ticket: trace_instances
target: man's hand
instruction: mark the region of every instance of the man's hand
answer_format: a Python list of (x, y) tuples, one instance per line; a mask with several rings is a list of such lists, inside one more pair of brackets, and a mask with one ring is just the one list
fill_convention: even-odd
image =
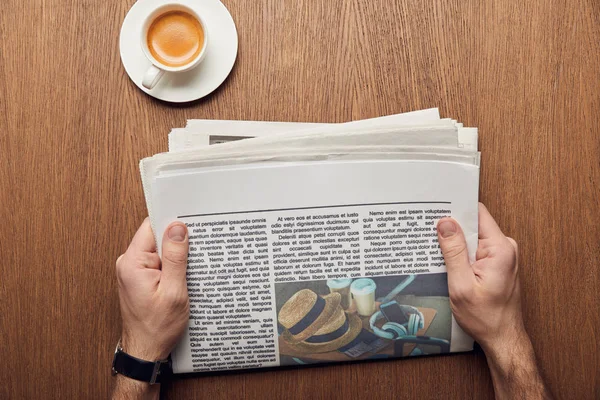
[[(155, 241), (148, 218), (146, 219), (133, 238), (128, 249), (116, 262), (116, 271), (119, 289), (120, 306), (122, 318), (122, 330), (121, 343), (124, 351), (132, 356), (148, 361), (154, 361), (167, 358), (186, 328), (189, 317), (189, 300), (186, 281), (186, 275), (188, 248), (188, 238), (187, 227), (179, 222), (172, 223), (164, 233), (162, 244), (162, 264), (157, 252)], [(124, 394), (122, 386), (128, 385), (127, 393), (134, 398), (142, 398), (148, 394), (149, 385), (120, 376), (113, 398), (120, 398)], [(140, 396), (134, 397), (132, 391), (140, 392)]]
[(484, 205), (479, 205), (479, 242), (474, 263), (470, 262), (464, 235), (458, 223), (449, 217), (440, 220), (437, 227), (440, 246), (447, 266), (450, 301), (453, 313), (459, 325), (481, 345), (488, 359), (497, 398), (516, 398), (539, 399), (551, 397), (540, 376), (536, 364), (532, 346), (523, 324), (518, 267), (518, 251), (516, 242), (504, 235)]
[(439, 241), (448, 271), (448, 282), (452, 311), (459, 325), (472, 337), (477, 340), (485, 351), (512, 346), (515, 340), (519, 340), (526, 336), (521, 309), (520, 288), (518, 274), (517, 243), (504, 235), (483, 204), (479, 205), (479, 243), (474, 264), (469, 262), (465, 238), (460, 226), (451, 218), (445, 218), (439, 221), (438, 226)]

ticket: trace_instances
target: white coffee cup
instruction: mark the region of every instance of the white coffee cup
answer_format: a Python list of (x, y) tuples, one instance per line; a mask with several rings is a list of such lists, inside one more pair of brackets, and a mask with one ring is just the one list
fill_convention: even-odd
[[(150, 89), (154, 88), (155, 86), (163, 76), (165, 72), (174, 73), (179, 73), (188, 71), (196, 67), (202, 62), (206, 55), (206, 51), (208, 42), (208, 33), (206, 25), (198, 13), (186, 6), (176, 3), (167, 3), (156, 8), (146, 17), (143, 23), (141, 33), (141, 46), (145, 55), (152, 64), (144, 76), (142, 84), (145, 88)], [(198, 55), (190, 62), (182, 66), (172, 67), (159, 62), (151, 53), (148, 47), (147, 39), (148, 31), (152, 24), (157, 18), (166, 13), (173, 11), (181, 11), (189, 14), (198, 20), (203, 31), (204, 35), (204, 40), (202, 48)]]
[(375, 311), (375, 297), (376, 283), (372, 279), (366, 278), (361, 278), (352, 282), (350, 290), (353, 296), (358, 314), (362, 316), (371, 316)]

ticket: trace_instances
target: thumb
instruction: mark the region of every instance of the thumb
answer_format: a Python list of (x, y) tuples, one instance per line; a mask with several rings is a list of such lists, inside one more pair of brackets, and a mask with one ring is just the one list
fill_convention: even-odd
[(162, 276), (161, 283), (178, 290), (187, 288), (186, 281), (186, 274), (189, 245), (188, 240), (188, 233), (186, 225), (180, 222), (173, 222), (166, 230), (163, 236), (162, 247)]
[(448, 281), (449, 288), (451, 292), (460, 292), (460, 288), (469, 285), (474, 276), (468, 257), (467, 244), (462, 230), (457, 222), (451, 218), (443, 218), (438, 223), (437, 227), (439, 244), (447, 267)]

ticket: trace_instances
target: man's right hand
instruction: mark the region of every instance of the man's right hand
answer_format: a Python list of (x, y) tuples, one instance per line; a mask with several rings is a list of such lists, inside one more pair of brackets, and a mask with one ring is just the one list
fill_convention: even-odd
[(518, 270), (517, 243), (504, 235), (484, 205), (480, 203), (479, 212), (479, 243), (476, 254), (476, 261), (470, 264), (465, 238), (459, 225), (453, 219), (445, 218), (438, 223), (438, 231), (439, 241), (448, 271), (448, 281), (452, 311), (459, 325), (482, 346), (486, 352), (512, 346), (515, 340), (519, 340), (526, 336), (522, 318)]
[(438, 224), (438, 238), (447, 268), (450, 302), (453, 314), (463, 330), (480, 343), (488, 359), (497, 399), (516, 398), (538, 399), (551, 398), (538, 372), (532, 346), (524, 326), (521, 305), (520, 286), (518, 272), (518, 251), (516, 242), (504, 235), (484, 205), (479, 205), (479, 242), (474, 263), (470, 263), (465, 237), (458, 223), (450, 218), (442, 218)]

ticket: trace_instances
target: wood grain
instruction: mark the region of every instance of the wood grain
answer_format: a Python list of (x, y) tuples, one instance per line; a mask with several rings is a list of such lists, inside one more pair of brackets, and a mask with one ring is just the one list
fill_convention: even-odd
[[(113, 262), (124, 249), (146, 213), (137, 167), (138, 159), (167, 149), (167, 132), (191, 118), (337, 122), (439, 106), (442, 114), (479, 128), (482, 153), (481, 197), (506, 233), (520, 242), (525, 315), (543, 373), (559, 399), (600, 399), (600, 294), (600, 155), (600, 4), (597, 0), (496, 2), (488, 0), (383, 1), (267, 0), (260, 2), (225, 0), (239, 29), (240, 49), (236, 66), (226, 83), (211, 97), (187, 106), (169, 106), (144, 95), (129, 81), (119, 60), (118, 37), (121, 23), (133, 0), (3, 0), (0, 15), (0, 301), (1, 373), (0, 398), (60, 399), (107, 398), (113, 385), (109, 367), (120, 326)], [(248, 398), (345, 399), (359, 398), (480, 399), (494, 396), (485, 360), (481, 352), (453, 356), (177, 379), (161, 388), (166, 398), (223, 399)]]

